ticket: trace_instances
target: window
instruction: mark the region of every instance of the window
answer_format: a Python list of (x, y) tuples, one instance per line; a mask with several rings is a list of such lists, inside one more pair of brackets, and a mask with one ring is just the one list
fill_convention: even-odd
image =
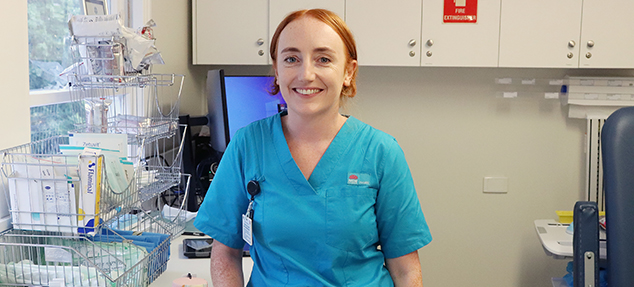
[[(70, 102), (68, 83), (66, 76), (59, 76), (60, 72), (73, 63), (70, 52), (70, 35), (68, 29), (68, 20), (71, 15), (83, 14), (83, 0), (28, 0), (29, 66), (29, 78), (31, 101), (31, 139), (36, 140), (59, 134), (65, 133), (74, 128), (73, 124), (85, 116), (78, 104)], [(128, 26), (140, 26), (143, 18), (143, 6), (147, 5), (145, 0), (109, 0), (109, 11), (123, 11), (123, 18)]]
[(31, 140), (33, 141), (68, 131), (73, 129), (73, 124), (79, 115), (70, 108), (72, 104), (68, 102), (67, 80), (59, 75), (64, 68), (72, 64), (69, 49), (69, 35), (67, 22), (70, 15), (83, 13), (82, 8), (83, 0), (28, 0), (29, 77), (29, 84), (32, 98), (31, 117)]
[(66, 85), (66, 80), (59, 76), (60, 72), (66, 67), (72, 64), (69, 51), (69, 35), (67, 22), (70, 15), (79, 14), (83, 13), (82, 5), (82, 0), (28, 0), (28, 7), (29, 73), (31, 90), (56, 90), (63, 89)]

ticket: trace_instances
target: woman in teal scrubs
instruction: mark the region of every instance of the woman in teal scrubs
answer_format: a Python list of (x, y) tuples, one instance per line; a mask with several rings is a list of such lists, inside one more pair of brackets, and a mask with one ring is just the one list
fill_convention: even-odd
[(315, 9), (294, 12), (284, 19), (273, 36), (270, 51), (276, 76), (274, 92), (280, 91), (288, 107), (287, 111), (254, 123), (238, 131), (227, 148), (194, 224), (198, 229), (215, 239), (211, 257), (211, 274), (214, 287), (243, 285), (241, 250), (245, 242), (251, 244), (251, 256), (255, 264), (247, 286), (422, 286), (422, 276), (417, 250), (429, 243), (431, 238), (403, 152), (394, 138), (354, 118), (339, 113), (342, 101), (356, 94), (357, 55), (354, 39), (344, 22), (331, 11)]

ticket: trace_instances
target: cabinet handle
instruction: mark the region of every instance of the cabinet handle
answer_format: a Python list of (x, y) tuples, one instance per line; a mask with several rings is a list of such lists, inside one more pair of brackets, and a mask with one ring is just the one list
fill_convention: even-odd
[(585, 56), (586, 56), (587, 59), (590, 59), (592, 56), (593, 55), (589, 52), (587, 52)]
[(571, 48), (575, 47), (576, 44), (574, 40), (570, 40), (568, 43), (568, 46)]
[(587, 46), (591, 48), (592, 47), (593, 47), (595, 43), (593, 42), (595, 41), (590, 40), (587, 42)]
[(259, 50), (258, 53), (259, 56), (263, 56), (264, 55), (264, 51), (263, 50)]
[(411, 39), (408, 44), (410, 45), (408, 46), (414, 47), (416, 45), (416, 41), (415, 39)]
[(433, 46), (434, 42), (432, 39), (428, 39), (426, 42), (426, 45), (429, 47)]
[(572, 54), (574, 53), (570, 52), (568, 53), (567, 54), (567, 58), (572, 59), (574, 55)]
[(265, 39), (259, 38), (256, 43), (257, 43), (258, 46), (262, 46), (264, 44), (264, 40)]
[(409, 54), (410, 57), (413, 57), (417, 54), (413, 51), (410, 51)]
[(432, 56), (432, 52), (431, 51), (427, 51), (426, 54), (427, 57), (431, 57)]

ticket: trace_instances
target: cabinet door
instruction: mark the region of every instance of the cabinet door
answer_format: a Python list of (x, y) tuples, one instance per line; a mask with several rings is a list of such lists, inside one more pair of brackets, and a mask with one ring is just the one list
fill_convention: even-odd
[(271, 39), (279, 23), (290, 13), (297, 10), (304, 9), (320, 8), (329, 10), (335, 13), (344, 20), (344, 9), (345, 7), (344, 0), (269, 0), (269, 40)]
[(578, 67), (579, 55), (579, 38), (581, 23), (582, 0), (533, 0), (529, 1), (523, 0), (504, 0), (501, 11), (500, 36), (500, 48), (499, 67), (545, 67), (568, 68)]
[(262, 0), (194, 0), (193, 5), (193, 64), (268, 64), (268, 16), (267, 11), (269, 2)]
[(584, 0), (580, 48), (581, 53), (579, 63), (580, 68), (634, 68), (634, 1), (630, 0)]
[(346, 0), (346, 21), (355, 37), (358, 52), (359, 64), (369, 66), (420, 66), (421, 0), (401, 0), (395, 1), (373, 0)]
[(473, 1), (436, 1), (423, 1), (422, 18), (422, 53), (421, 58), (422, 66), (457, 66), (496, 67), (498, 63), (498, 55), (500, 8), (500, 0), (483, 0), (477, 1), (477, 12), (476, 23), (444, 23), (444, 2), (459, 3), (469, 3)]

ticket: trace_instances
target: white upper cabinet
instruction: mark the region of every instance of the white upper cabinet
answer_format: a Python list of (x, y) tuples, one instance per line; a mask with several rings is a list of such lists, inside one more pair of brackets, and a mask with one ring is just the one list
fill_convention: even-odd
[(579, 35), (580, 31), (582, 0), (533, 0), (529, 1), (523, 0), (503, 0), (501, 15), (501, 29), (500, 33), (499, 62), (499, 67), (540, 67), (569, 68), (578, 67), (579, 59)]
[(634, 1), (630, 0), (583, 0), (583, 14), (581, 32), (579, 67), (584, 68), (634, 68)]
[(301, 9), (322, 8), (333, 11), (348, 23), (357, 42), (359, 66), (412, 66), (558, 68), (634, 68), (634, 0), (400, 0), (231, 0), (192, 0), (193, 64), (265, 65), (271, 64), (269, 54), (270, 41), (279, 22), (290, 12)]
[[(472, 8), (473, 0), (461, 0), (452, 1), (456, 7), (449, 13), (445, 12), (444, 1), (434, 0), (436, 1), (423, 1), (422, 18), (422, 53), (421, 58), (422, 66), (451, 66), (474, 67), (496, 67), (498, 63), (498, 50), (500, 7), (500, 0), (483, 0), (477, 1), (477, 6)], [(475, 22), (450, 23), (445, 22), (452, 18), (445, 18), (444, 16), (458, 15), (459, 22), (465, 20), (460, 18), (461, 13), (460, 9), (472, 10), (476, 7), (476, 15)], [(467, 4), (466, 8), (459, 7)]]
[(421, 31), (421, 0), (401, 0), (395, 1), (373, 0), (346, 0), (346, 21), (356, 39), (359, 65), (372, 66), (420, 66), (420, 59), (421, 43), (420, 39)]
[(260, 0), (193, 0), (193, 30), (192, 59), (194, 64), (268, 64), (268, 49), (269, 45), (268, 38), (268, 2)]
[[(335, 13), (344, 20), (345, 3), (344, 0), (273, 0), (269, 0), (269, 7), (268, 11), (269, 15), (269, 40), (273, 35), (278, 25), (288, 14), (294, 11), (304, 9), (320, 8), (329, 10)], [(261, 12), (265, 13), (266, 9)]]

